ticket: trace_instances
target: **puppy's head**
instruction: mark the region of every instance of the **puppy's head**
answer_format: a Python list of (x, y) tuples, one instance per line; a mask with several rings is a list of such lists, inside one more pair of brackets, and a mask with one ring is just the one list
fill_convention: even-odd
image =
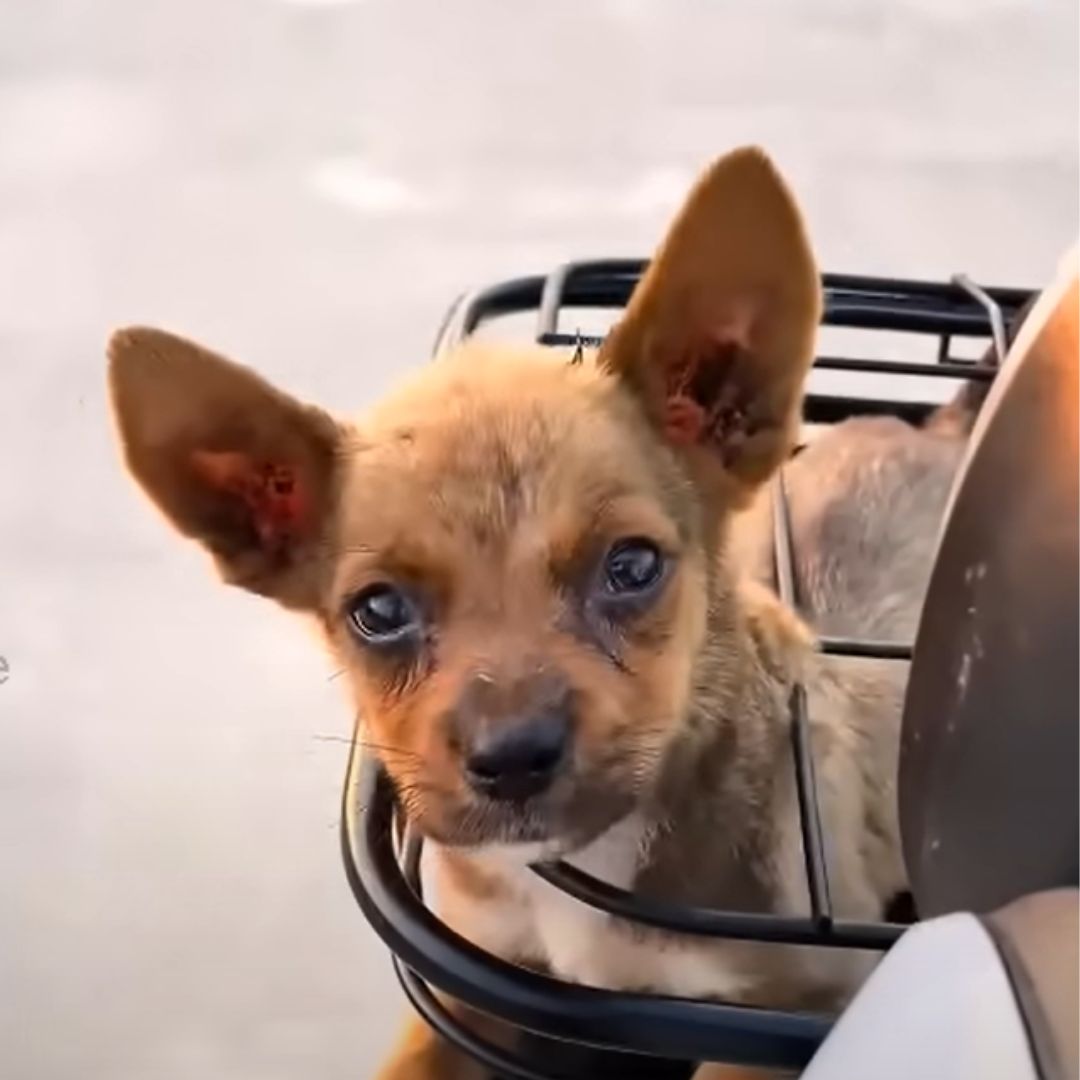
[(797, 211), (769, 161), (753, 149), (717, 161), (691, 194), (623, 317), (591, 362), (570, 366), (544, 351), (471, 346), (433, 366), (357, 424), (340, 421), (285, 396), (245, 369), (163, 332), (136, 328), (116, 333), (110, 347), (112, 396), (130, 471), (180, 531), (210, 549), (226, 579), (317, 617), (347, 673), (370, 740), (419, 829), (447, 844), (538, 843), (548, 852), (571, 850), (628, 812), (657, 775), (666, 747), (686, 714), (697, 656), (708, 634), (738, 633), (722, 549), (725, 519), (779, 466), (791, 447), (819, 312), (818, 278)]

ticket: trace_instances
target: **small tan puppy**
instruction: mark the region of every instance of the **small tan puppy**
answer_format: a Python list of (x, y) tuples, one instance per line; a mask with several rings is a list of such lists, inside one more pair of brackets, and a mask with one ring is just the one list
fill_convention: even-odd
[[(314, 617), (345, 671), (372, 744), (439, 865), (443, 917), (462, 934), (497, 955), (591, 985), (795, 1007), (839, 1005), (860, 982), (873, 959), (847, 952), (688, 939), (619, 923), (558, 893), (529, 872), (529, 862), (559, 856), (612, 883), (671, 901), (763, 912), (805, 913), (807, 901), (789, 741), (788, 695), (798, 680), (807, 686), (835, 909), (844, 917), (875, 920), (906, 883), (897, 834), (894, 780), (903, 671), (882, 662), (829, 660), (815, 653), (811, 631), (910, 640), (960, 442), (889, 420), (850, 421), (823, 435), (786, 467), (805, 623), (771, 593), (769, 505), (758, 496), (792, 451), (821, 307), (818, 272), (795, 204), (765, 155), (750, 148), (719, 159), (695, 187), (622, 319), (595, 357), (570, 365), (548, 350), (466, 344), (355, 424), (293, 401), (244, 368), (157, 329), (123, 329), (110, 343), (112, 395), (127, 462), (135, 477), (178, 529), (210, 549), (225, 579)], [(416, 1022), (381, 1075), (387, 1080), (473, 1077), (472, 1066)]]

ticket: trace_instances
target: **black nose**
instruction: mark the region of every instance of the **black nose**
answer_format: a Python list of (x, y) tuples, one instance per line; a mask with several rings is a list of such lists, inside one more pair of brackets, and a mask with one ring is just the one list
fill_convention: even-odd
[(569, 737), (569, 721), (564, 709), (552, 708), (527, 719), (507, 721), (494, 726), (476, 738), (468, 753), (465, 766), (467, 780), (474, 790), (496, 800), (521, 801), (541, 793), (550, 786), (565, 753)]

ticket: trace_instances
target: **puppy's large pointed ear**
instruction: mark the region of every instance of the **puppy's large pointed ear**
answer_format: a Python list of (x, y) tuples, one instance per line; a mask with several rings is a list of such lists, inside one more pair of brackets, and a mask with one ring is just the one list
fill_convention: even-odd
[(330, 520), (340, 430), (330, 417), (281, 393), (251, 371), (171, 334), (147, 328), (130, 328), (115, 333), (108, 346), (111, 397), (127, 464), (140, 485), (182, 534), (197, 539), (213, 554), (225, 580), (296, 608), (314, 608), (319, 598), (320, 551)]
[(625, 315), (609, 335), (600, 352), (600, 362), (629, 383), (665, 440), (685, 453), (697, 480), (721, 485), (730, 500), (741, 501), (785, 460), (799, 426), (803, 385), (810, 365), (821, 308), (819, 276), (797, 207), (773, 165), (759, 149), (747, 147), (719, 159), (698, 182), (634, 294)]

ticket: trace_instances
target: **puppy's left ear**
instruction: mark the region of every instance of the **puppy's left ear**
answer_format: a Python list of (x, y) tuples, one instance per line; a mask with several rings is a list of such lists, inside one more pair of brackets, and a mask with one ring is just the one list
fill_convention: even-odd
[(126, 462), (139, 484), (181, 534), (199, 541), (213, 556), (225, 580), (296, 609), (314, 609), (319, 605), (323, 553), (332, 518), (341, 433), (335, 421), (320, 410), (296, 401), (247, 369), (193, 343), (160, 330), (138, 327), (115, 332), (108, 346), (110, 392)]
[(684, 455), (696, 480), (722, 490), (728, 501), (740, 503), (787, 458), (799, 429), (803, 384), (813, 358), (815, 334), (822, 308), (819, 276), (798, 209), (774, 166), (760, 150), (746, 147), (719, 159), (697, 183), (634, 294), (623, 319), (614, 327), (601, 349), (600, 362), (630, 385), (665, 441)]

